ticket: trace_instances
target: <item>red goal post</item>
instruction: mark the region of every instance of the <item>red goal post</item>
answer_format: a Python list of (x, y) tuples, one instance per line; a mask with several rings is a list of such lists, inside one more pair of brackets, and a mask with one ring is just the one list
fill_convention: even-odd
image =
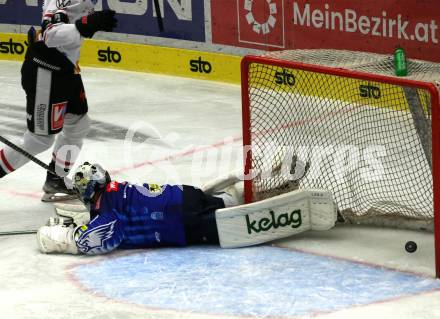
[[(330, 188), (334, 193), (337, 205), (348, 212), (358, 216), (376, 215), (414, 220), (429, 220), (434, 225), (436, 276), (440, 278), (440, 136), (439, 91), (433, 80), (425, 81), (422, 76), (405, 78), (393, 76), (389, 65), (382, 65), (390, 62), (388, 57), (378, 62), (379, 66), (372, 64), (379, 55), (371, 55), (370, 60), (339, 65), (332, 60), (330, 64), (305, 62), (300, 58), (310, 53), (306, 51), (299, 54), (276, 53), (265, 56), (245, 56), (241, 64), (243, 137), (245, 169), (245, 201), (249, 203), (260, 199), (258, 194), (283, 183), (289, 176), (281, 176), (276, 183), (271, 176), (268, 183), (256, 173), (270, 169), (286, 160), (285, 149), (294, 154), (301, 143), (310, 154), (304, 156), (306, 161), (311, 161), (311, 169), (300, 183), (300, 187)], [(339, 182), (330, 165), (324, 163), (318, 172), (313, 170), (313, 151), (318, 143), (319, 148), (329, 147), (349, 158), (348, 154), (338, 150), (338, 146), (354, 150), (358, 155), (363, 148), (376, 145), (391, 155), (379, 159), (385, 161), (381, 178), (363, 183), (356, 170), (365, 170), (366, 166), (362, 164), (354, 164), (347, 169), (346, 186)], [(417, 120), (411, 106), (416, 98), (422, 119)], [(420, 190), (412, 189), (420, 180), (428, 185)], [(389, 201), (380, 196), (394, 194), (398, 197)], [(412, 203), (412, 191), (415, 202), (419, 196), (421, 203)], [(362, 198), (371, 198), (370, 202), (362, 204)], [(413, 70), (422, 62), (417, 61)], [(422, 206), (419, 213), (417, 204)], [(430, 202), (425, 207), (423, 201)], [(407, 94), (412, 92), (413, 99)], [(375, 67), (381, 70), (375, 73)], [(334, 159), (333, 166), (338, 164)], [(344, 162), (350, 162), (344, 157)]]

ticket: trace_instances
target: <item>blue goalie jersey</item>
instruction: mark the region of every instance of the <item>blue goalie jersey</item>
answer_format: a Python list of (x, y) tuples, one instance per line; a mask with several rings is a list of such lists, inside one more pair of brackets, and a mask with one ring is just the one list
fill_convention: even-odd
[(112, 181), (107, 187), (96, 204), (91, 207), (91, 215), (93, 219), (86, 225), (79, 228), (76, 233), (76, 242), (80, 251), (87, 254), (100, 254), (109, 252), (117, 248), (140, 248), (166, 246), (182, 246), (186, 244), (182, 212), (183, 202), (183, 193), (182, 186), (149, 184), (137, 185)]

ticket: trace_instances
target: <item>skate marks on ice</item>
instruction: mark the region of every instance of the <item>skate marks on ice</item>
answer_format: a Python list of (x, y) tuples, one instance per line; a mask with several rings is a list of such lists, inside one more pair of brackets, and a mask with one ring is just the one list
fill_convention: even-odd
[(71, 278), (92, 294), (102, 296), (119, 302), (140, 305), (150, 309), (160, 309), (178, 312), (211, 315), (249, 317), (278, 317), (307, 316), (336, 311), (353, 307), (367, 305), (440, 290), (440, 281), (415, 275), (337, 259), (288, 250), (276, 247), (262, 246), (251, 248), (226, 250), (215, 247), (175, 248), (147, 251), (75, 266), (70, 270)]
[[(2, 120), (0, 124), (0, 131), (3, 136), (12, 136), (18, 138), (22, 136), (26, 129), (26, 112), (25, 107), (0, 103), (0, 116)], [(87, 136), (88, 139), (96, 141), (122, 140), (126, 139), (129, 129), (125, 127), (93, 119), (92, 118), (90, 130)], [(145, 142), (147, 140), (154, 140), (158, 138), (154, 132), (140, 132), (138, 129), (133, 135), (130, 140), (134, 142), (141, 143)]]

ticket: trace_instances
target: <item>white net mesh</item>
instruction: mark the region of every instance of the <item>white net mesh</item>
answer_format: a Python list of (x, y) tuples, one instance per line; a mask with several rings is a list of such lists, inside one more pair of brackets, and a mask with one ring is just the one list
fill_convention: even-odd
[[(371, 53), (340, 50), (322, 49), (316, 50), (312, 49), (310, 50), (302, 50), (276, 51), (265, 54), (265, 57), (291, 61), (303, 62), (308, 64), (333, 67), (359, 71), (390, 76), (394, 76), (394, 59), (392, 55), (387, 55)], [(408, 59), (408, 66), (409, 74), (406, 78), (423, 81), (438, 83), (440, 80), (440, 64), (426, 61), (412, 59)]]
[[(331, 190), (341, 211), (354, 216), (400, 216), (408, 219), (429, 220), (433, 219), (433, 201), (431, 133), (431, 92), (423, 87), (417, 89), (399, 84), (399, 78), (391, 79), (385, 83), (370, 76), (353, 78), (350, 73), (331, 75), (325, 70), (321, 71), (298, 68), (294, 63), (281, 66), (271, 60), (291, 61), (390, 76), (394, 74), (393, 57), (375, 54), (332, 50), (297, 50), (268, 53), (266, 62), (249, 60), (248, 77), (248, 103), (244, 103), (245, 112), (249, 112), (249, 122), (244, 120), (244, 130), (250, 133), (250, 144), (252, 148), (251, 168), (262, 173), (254, 179), (251, 186), (252, 200), (259, 200), (290, 189), (298, 185), (302, 188), (321, 188)], [(440, 65), (419, 61), (408, 61), (409, 79), (435, 83), (440, 77)], [(292, 179), (298, 179), (279, 167), (291, 167), (292, 156), (310, 164), (307, 174), (297, 183), (292, 183)], [(268, 178), (263, 172), (273, 172), (276, 166), (279, 170)]]

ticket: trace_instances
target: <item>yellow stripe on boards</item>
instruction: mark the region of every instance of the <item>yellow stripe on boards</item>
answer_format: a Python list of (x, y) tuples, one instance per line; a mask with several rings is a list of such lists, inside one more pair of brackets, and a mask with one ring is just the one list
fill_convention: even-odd
[[(231, 55), (175, 48), (107, 41), (95, 40), (85, 40), (81, 53), (80, 66), (112, 68), (124, 70), (164, 74), (177, 76), (239, 84), (240, 82), (240, 67), (241, 57)], [(27, 36), (23, 34), (0, 33), (0, 59), (8, 60), (23, 61), (27, 46)]]

